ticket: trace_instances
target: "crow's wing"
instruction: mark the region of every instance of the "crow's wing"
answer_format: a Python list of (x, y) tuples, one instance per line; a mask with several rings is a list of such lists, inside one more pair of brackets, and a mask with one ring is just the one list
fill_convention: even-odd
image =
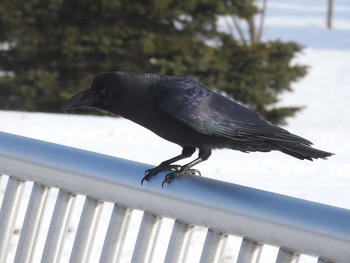
[(237, 128), (234, 123), (229, 121), (220, 111), (216, 110), (215, 105), (211, 105), (211, 98), (215, 93), (200, 84), (195, 85), (195, 86), (183, 88), (184, 87), (176, 88), (168, 88), (160, 90), (156, 95), (156, 101), (160, 108), (176, 119), (182, 122), (191, 128), (201, 133), (209, 135), (214, 135), (222, 137), (233, 138), (237, 135)]
[(160, 108), (172, 116), (198, 132), (209, 135), (213, 135), (238, 140), (249, 140), (256, 139), (292, 142), (296, 142), (308, 145), (313, 144), (309, 141), (296, 135), (292, 134), (285, 130), (268, 122), (257, 113), (223, 96), (212, 91), (205, 86), (198, 83), (193, 82), (186, 85), (180, 85), (158, 90), (156, 94), (156, 101)]

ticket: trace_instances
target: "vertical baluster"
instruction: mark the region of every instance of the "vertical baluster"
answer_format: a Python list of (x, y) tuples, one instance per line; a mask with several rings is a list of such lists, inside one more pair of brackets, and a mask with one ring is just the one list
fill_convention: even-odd
[(48, 193), (49, 192), (49, 188), (34, 183), (32, 190), (23, 224), (17, 249), (15, 258), (15, 262), (24, 263), (31, 262), (34, 253), (39, 230), (43, 215)]
[(164, 262), (171, 263), (181, 262), (185, 262), (188, 250), (189, 244), (190, 243), (193, 231), (193, 226), (188, 225), (176, 220), (174, 224), (166, 255)]
[(133, 254), (131, 262), (133, 263), (150, 262), (152, 258), (159, 231), (160, 226), (162, 221), (162, 218), (150, 214), (146, 212), (144, 213), (139, 231)]
[(25, 182), (16, 179), (12, 177), (9, 177), (3, 200), (1, 207), (0, 216), (0, 262), (6, 262), (6, 260), (16, 220), (19, 208), (23, 193)]
[(132, 213), (132, 209), (126, 208), (121, 207), (115, 204), (112, 212), (108, 228), (100, 258), (100, 263), (112, 263), (119, 262), (122, 251), (130, 220)]
[(51, 262), (56, 263), (60, 262), (61, 253), (64, 245), (65, 235), (67, 232), (70, 219), (73, 208), (75, 202), (76, 196), (72, 194), (62, 190), (60, 190), (57, 197), (49, 228), (47, 236), (41, 261), (43, 263)]
[(214, 262), (212, 263), (220, 262), (224, 251), (226, 246), (228, 236), (220, 233), (218, 233), (210, 229), (208, 229), (203, 249), (201, 256), (200, 263), (207, 263)]
[(257, 263), (259, 260), (261, 252), (262, 246), (262, 245), (255, 242), (246, 238), (243, 238), (238, 257), (237, 262), (238, 263)]
[(289, 251), (286, 249), (281, 247), (279, 250), (276, 261), (276, 263), (295, 263), (299, 262), (300, 256), (300, 255), (293, 252)]
[(70, 263), (83, 263), (88, 262), (97, 228), (101, 213), (103, 205), (103, 203), (99, 201), (93, 199), (87, 196), (84, 205), (79, 224), (75, 239), (72, 250), (70, 258)]

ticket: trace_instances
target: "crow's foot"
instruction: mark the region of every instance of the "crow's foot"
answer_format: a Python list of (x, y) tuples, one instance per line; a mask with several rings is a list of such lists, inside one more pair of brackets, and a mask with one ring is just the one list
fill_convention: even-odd
[(182, 166), (178, 165), (160, 165), (154, 168), (149, 169), (145, 171), (145, 175), (141, 181), (141, 185), (143, 185), (143, 182), (146, 181), (147, 181), (160, 172), (166, 170), (171, 170), (175, 172), (181, 170)]
[(177, 170), (166, 175), (164, 181), (162, 183), (162, 187), (163, 187), (165, 183), (169, 183), (175, 179), (177, 177), (179, 177), (186, 174), (196, 175), (201, 176), (201, 174), (199, 170), (195, 169), (189, 169), (185, 167), (181, 167), (181, 168)]

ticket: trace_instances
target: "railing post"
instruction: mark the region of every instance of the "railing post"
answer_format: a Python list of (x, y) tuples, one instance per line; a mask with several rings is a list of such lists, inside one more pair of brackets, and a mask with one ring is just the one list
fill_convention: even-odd
[(67, 232), (68, 226), (73, 208), (75, 203), (76, 196), (61, 189), (58, 194), (55, 205), (46, 240), (43, 253), (41, 260), (41, 263), (56, 263), (60, 262), (61, 254), (65, 239), (65, 235)]
[(35, 248), (39, 230), (42, 218), (45, 208), (49, 188), (34, 183), (32, 189), (31, 197), (30, 197), (20, 236), (19, 242), (17, 247), (17, 251), (14, 262), (21, 263), (31, 262)]
[(91, 250), (94, 240), (103, 205), (100, 201), (95, 200), (87, 196), (84, 205), (76, 235), (72, 250), (70, 259), (70, 263), (83, 263), (88, 262), (89, 257), (91, 253)]
[(218, 233), (210, 229), (208, 229), (204, 245), (202, 251), (200, 262), (201, 263), (217, 263), (221, 262), (221, 260), (224, 250), (226, 246), (227, 238), (229, 236), (219, 233)]
[(167, 250), (166, 255), (164, 262), (170, 263), (185, 262), (188, 250), (189, 244), (190, 243), (193, 231), (193, 226), (180, 222), (181, 221), (175, 220), (172, 232)]
[(116, 204), (115, 204), (112, 212), (108, 228), (100, 258), (100, 263), (110, 263), (119, 262), (124, 244), (125, 239), (129, 224), (132, 213), (132, 209), (128, 208), (124, 208)]
[(279, 250), (276, 261), (276, 263), (298, 263), (299, 261), (300, 255), (296, 253), (289, 251), (286, 249), (281, 247)]
[(150, 214), (146, 212), (144, 213), (139, 231), (133, 254), (131, 262), (136, 263), (151, 262), (154, 250), (155, 245), (158, 237), (159, 230), (162, 220), (162, 218)]
[(259, 261), (261, 252), (262, 245), (257, 243), (254, 241), (250, 240), (247, 238), (243, 238), (240, 249), (237, 261), (237, 263), (256, 263)]
[(3, 201), (1, 206), (0, 217), (0, 262), (6, 262), (7, 257), (10, 244), (19, 208), (23, 193), (25, 182), (14, 178), (10, 176), (8, 180), (7, 185), (5, 192)]

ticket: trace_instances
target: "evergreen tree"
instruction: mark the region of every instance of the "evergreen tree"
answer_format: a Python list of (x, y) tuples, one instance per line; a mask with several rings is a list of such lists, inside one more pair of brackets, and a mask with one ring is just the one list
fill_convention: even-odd
[(93, 76), (99, 72), (116, 70), (170, 74), (194, 78), (218, 90), (224, 90), (227, 94), (257, 110), (271, 120), (281, 122), (286, 116), (290, 116), (297, 108), (282, 109), (272, 107), (277, 100), (277, 95), (285, 90), (291, 90), (290, 83), (305, 74), (305, 67), (297, 66), (290, 67), (290, 61), (301, 48), (295, 43), (272, 42), (247, 45), (236, 40), (229, 34), (219, 32), (217, 26), (217, 15), (237, 14), (248, 7), (244, 5), (227, 8), (227, 1), (201, 0), (178, 1), (174, 0), (112, 0), (108, 1), (76, 0), (57, 0), (45, 1), (33, 0), (21, 1), (3, 0), (0, 10), (0, 108), (7, 109), (59, 112), (62, 105), (71, 94), (88, 87)]

